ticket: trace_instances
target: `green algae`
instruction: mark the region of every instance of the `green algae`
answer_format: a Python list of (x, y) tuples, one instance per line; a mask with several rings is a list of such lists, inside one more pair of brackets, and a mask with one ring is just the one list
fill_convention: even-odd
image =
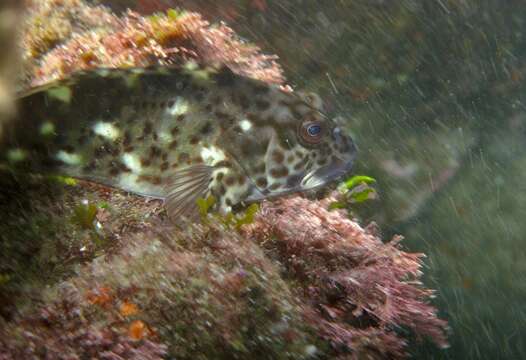
[(199, 197), (196, 202), (198, 207), (200, 218), (203, 223), (207, 223), (210, 215), (225, 226), (228, 229), (234, 229), (239, 230), (244, 225), (252, 224), (255, 220), (255, 216), (259, 210), (259, 205), (256, 203), (251, 204), (243, 211), (236, 213), (229, 211), (226, 215), (211, 212), (217, 200), (211, 195), (205, 199)]

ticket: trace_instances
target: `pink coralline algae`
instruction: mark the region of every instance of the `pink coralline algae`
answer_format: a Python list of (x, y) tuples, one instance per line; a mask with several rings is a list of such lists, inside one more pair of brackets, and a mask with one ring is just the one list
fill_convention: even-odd
[(446, 335), (447, 323), (437, 317), (436, 309), (428, 303), (434, 291), (424, 288), (420, 280), (423, 254), (403, 252), (400, 247), (401, 236), (384, 243), (375, 233), (374, 224), (364, 229), (341, 212), (327, 210), (329, 200), (312, 201), (299, 197), (294, 197), (264, 204), (256, 222), (246, 230), (248, 237), (260, 243), (268, 253), (282, 264), (287, 278), (293, 279), (303, 299), (306, 318), (319, 330), (321, 335), (330, 342), (337, 353), (350, 351), (355, 359), (368, 355), (373, 348), (386, 357), (404, 357), (406, 342), (395, 329), (410, 328), (418, 338), (427, 337), (443, 348), (447, 346)]
[[(157, 65), (174, 66), (190, 60), (205, 66), (227, 66), (235, 73), (275, 84), (284, 84), (284, 76), (275, 56), (262, 54), (260, 48), (239, 39), (231, 28), (222, 22), (213, 26), (199, 14), (194, 12), (178, 12), (171, 10), (164, 14), (160, 14), (144, 17), (130, 10), (120, 19), (108, 12), (104, 17), (100, 15), (101, 9), (77, 5), (83, 12), (85, 22), (94, 23), (100, 18), (99, 26), (93, 27), (88, 31), (82, 31), (70, 25), (64, 30), (64, 38), (59, 40), (53, 38), (53, 42), (59, 44), (42, 57), (30, 76), (33, 80), (31, 85), (38, 85), (59, 78), (63, 78), (75, 71), (99, 67), (140, 67)], [(44, 31), (38, 26), (31, 26), (25, 37), (26, 48), (37, 48), (46, 46), (49, 41), (40, 33)], [(42, 8), (36, 7), (31, 24), (41, 17)], [(40, 29), (37, 33), (33, 28)]]

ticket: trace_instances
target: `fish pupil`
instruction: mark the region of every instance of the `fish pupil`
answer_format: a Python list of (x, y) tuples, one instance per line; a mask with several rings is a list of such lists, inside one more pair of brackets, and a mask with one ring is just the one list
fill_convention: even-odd
[(307, 131), (309, 135), (314, 137), (319, 135), (321, 132), (321, 127), (322, 126), (313, 124), (314, 125), (310, 125), (307, 129)]

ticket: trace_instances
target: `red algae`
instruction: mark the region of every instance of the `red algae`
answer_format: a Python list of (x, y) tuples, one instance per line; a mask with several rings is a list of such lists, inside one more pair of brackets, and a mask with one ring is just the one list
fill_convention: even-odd
[(429, 302), (433, 295), (433, 291), (425, 288), (420, 280), (423, 254), (404, 252), (400, 246), (401, 237), (396, 237), (385, 243), (377, 236), (346, 217), (343, 212), (327, 210), (330, 200), (312, 201), (299, 197), (295, 197), (264, 204), (254, 224), (246, 228), (247, 236), (261, 244), (283, 266), (286, 277), (294, 279), (304, 300), (306, 317), (334, 347), (337, 353), (349, 351), (356, 357), (365, 356), (372, 348), (389, 357), (403, 357), (407, 341), (393, 329), (403, 327), (411, 329), (418, 338), (428, 337), (439, 346), (446, 347), (447, 322), (437, 317), (436, 310)]
[(58, 78), (63, 78), (75, 71), (99, 67), (140, 67), (157, 65), (170, 66), (181, 64), (191, 60), (206, 66), (228, 66), (234, 73), (276, 84), (283, 84), (285, 79), (275, 56), (262, 54), (260, 48), (239, 39), (231, 28), (223, 23), (212, 25), (198, 13), (169, 11), (165, 14), (160, 14), (144, 17), (129, 10), (119, 19), (104, 7), (90, 7), (79, 2), (74, 5), (82, 15), (83, 22), (91, 25), (88, 30), (81, 26), (76, 27), (61, 13), (52, 17), (58, 24), (46, 26), (40, 25), (39, 21), (51, 11), (49, 6), (40, 5), (30, 9), (24, 39), (24, 48), (30, 51), (26, 57), (28, 65), (43, 52), (42, 47), (49, 50), (29, 71), (33, 86), (42, 84)]

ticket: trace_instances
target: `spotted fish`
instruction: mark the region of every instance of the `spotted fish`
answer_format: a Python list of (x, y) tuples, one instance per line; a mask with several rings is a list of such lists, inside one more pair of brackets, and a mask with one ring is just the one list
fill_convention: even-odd
[(352, 139), (323, 113), (320, 99), (314, 94), (291, 93), (263, 82), (236, 75), (226, 68), (201, 68), (192, 64), (178, 68), (101, 69), (76, 73), (69, 78), (31, 90), (19, 99), (20, 120), (6, 130), (0, 151), (1, 159), (16, 167), (29, 167), (34, 171), (50, 171), (89, 180), (146, 196), (164, 199), (168, 215), (174, 219), (195, 214), (197, 198), (213, 195), (220, 210), (227, 211), (233, 206), (285, 194), (318, 188), (349, 172), (356, 152)]

